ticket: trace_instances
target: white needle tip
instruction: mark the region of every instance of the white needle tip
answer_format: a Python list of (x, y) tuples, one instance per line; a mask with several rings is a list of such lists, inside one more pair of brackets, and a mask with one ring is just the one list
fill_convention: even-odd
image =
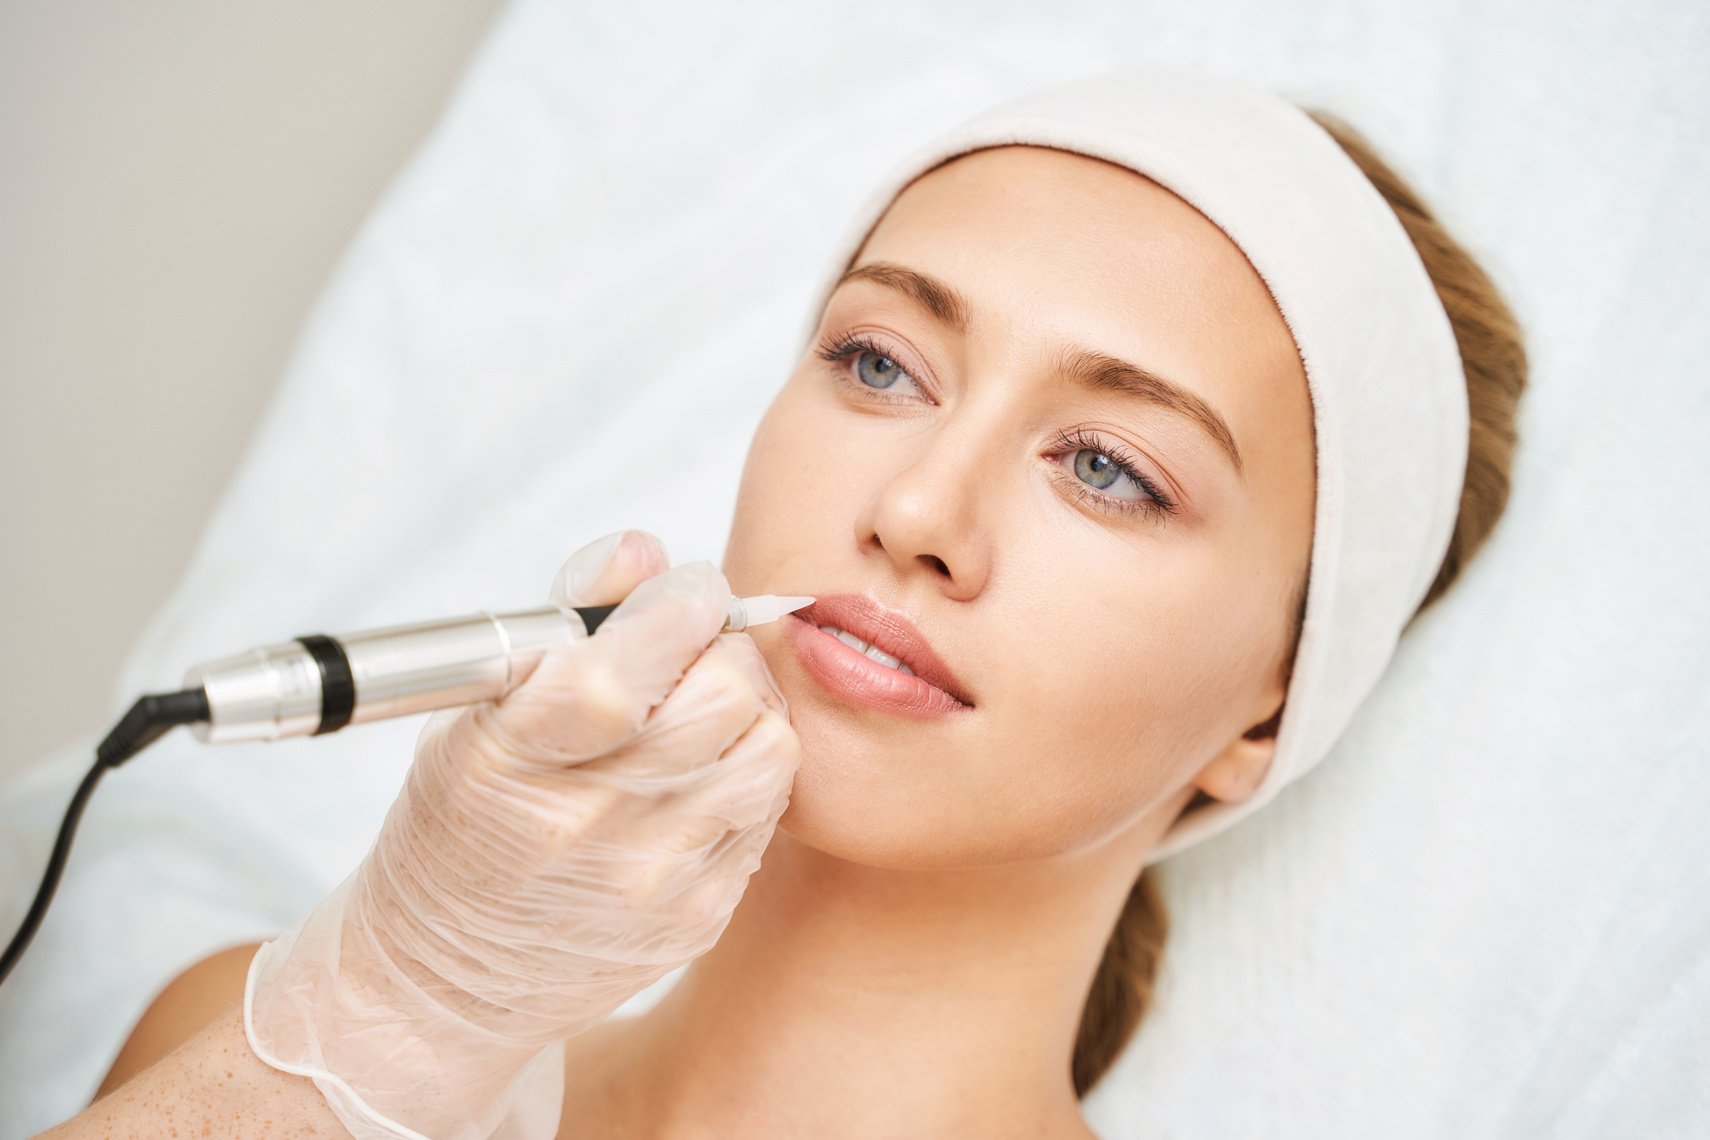
[(733, 632), (767, 623), (813, 603), (815, 598), (807, 596), (790, 596), (760, 595), (752, 597), (735, 599), (731, 608), (731, 619), (726, 626)]

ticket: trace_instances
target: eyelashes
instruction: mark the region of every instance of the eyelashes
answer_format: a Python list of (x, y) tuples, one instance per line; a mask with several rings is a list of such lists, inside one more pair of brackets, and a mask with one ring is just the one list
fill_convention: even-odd
[[(1089, 451), (1107, 458), (1111, 465), (1144, 493), (1145, 498), (1127, 498), (1106, 494), (1058, 466), (1059, 480), (1066, 480), (1069, 488), (1083, 502), (1108, 514), (1150, 516), (1161, 520), (1177, 510), (1175, 500), (1145, 473), (1142, 465), (1118, 443), (1106, 440), (1081, 428), (1070, 430), (1059, 429), (1053, 440), (1057, 455)], [(858, 390), (862, 397), (882, 403), (912, 402), (909, 397), (890, 395), (888, 390), (862, 383), (853, 373), (863, 355), (870, 355), (894, 366), (894, 372), (919, 386), (919, 382), (897, 358), (896, 353), (863, 332), (828, 335), (818, 345), (815, 354), (832, 365), (847, 387)]]
[(1068, 476), (1072, 489), (1086, 501), (1093, 496), (1092, 505), (1109, 510), (1145, 512), (1167, 515), (1176, 510), (1176, 504), (1140, 467), (1136, 460), (1114, 442), (1107, 442), (1078, 428), (1071, 432), (1059, 429), (1054, 442), (1062, 450), (1058, 453), (1089, 451), (1109, 458), (1113, 466), (1142, 490), (1148, 498), (1132, 499), (1106, 495), (1072, 475)]
[[(895, 364), (898, 372), (918, 384), (914, 377), (897, 358), (893, 350), (888, 350), (867, 335), (857, 333), (828, 337), (820, 343), (817, 354), (830, 363), (841, 364), (851, 357), (856, 357), (855, 364), (859, 365), (859, 355), (868, 354)], [(889, 391), (860, 383), (854, 378), (850, 379), (865, 393), (875, 394), (883, 402), (895, 402), (886, 399), (882, 394)], [(839, 372), (848, 375), (848, 368), (839, 368)]]

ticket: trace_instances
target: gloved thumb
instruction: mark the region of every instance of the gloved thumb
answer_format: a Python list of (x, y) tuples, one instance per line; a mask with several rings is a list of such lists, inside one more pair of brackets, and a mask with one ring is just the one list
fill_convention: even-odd
[(571, 639), (548, 650), (534, 669), (493, 708), (477, 712), (475, 720), (512, 755), (556, 763), (577, 762), (615, 747), (639, 731), (651, 709), (662, 701), (687, 669), (718, 635), (728, 611), (731, 587), (721, 572), (708, 560), (670, 568), (662, 541), (646, 531), (629, 530), (607, 535), (576, 552), (561, 569), (550, 592), (556, 606), (616, 605), (618, 609), (599, 626), (597, 637)]
[(643, 530), (625, 529), (602, 537), (577, 550), (559, 570), (549, 593), (550, 600), (562, 609), (578, 606), (607, 605), (619, 603), (641, 582), (668, 569), (669, 562), (664, 543), (656, 536)]

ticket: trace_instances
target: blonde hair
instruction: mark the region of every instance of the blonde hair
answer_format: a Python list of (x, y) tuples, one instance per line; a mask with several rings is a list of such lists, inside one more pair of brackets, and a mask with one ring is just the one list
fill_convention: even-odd
[[(1331, 113), (1306, 107), (1305, 112), (1339, 144), (1391, 206), (1418, 252), (1449, 317), (1463, 362), (1470, 409), (1469, 451), (1463, 489), (1450, 544), (1435, 579), (1418, 609), (1422, 611), (1444, 594), (1495, 527), (1508, 499), (1518, 406), (1529, 368), (1522, 335), (1514, 314), (1484, 269), (1435, 217), (1419, 196), (1354, 127)], [(1138, 876), (1112, 932), (1086, 999), (1072, 1060), (1072, 1077), (1077, 1096), (1084, 1096), (1108, 1070), (1135, 1031), (1151, 999), (1169, 923), (1152, 869)], [(1296, 611), (1296, 638), (1304, 604), (1304, 585)], [(1185, 810), (1192, 811), (1203, 799), (1198, 797)], [(1292, 649), (1284, 659), (1292, 665)]]

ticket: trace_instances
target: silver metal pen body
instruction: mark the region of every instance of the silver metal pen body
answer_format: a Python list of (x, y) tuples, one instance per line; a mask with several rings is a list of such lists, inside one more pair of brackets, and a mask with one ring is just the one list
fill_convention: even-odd
[[(197, 665), (184, 673), (184, 688), (202, 688), (208, 700), (210, 719), (189, 726), (194, 736), (204, 742), (266, 741), (335, 731), (349, 725), (500, 698), (517, 686), (552, 644), (587, 636), (615, 607), (579, 607), (571, 613), (546, 605), (524, 610), (475, 614), (332, 637), (313, 635)], [(809, 603), (811, 598), (764, 596), (733, 599), (724, 629), (735, 632), (768, 621)]]

